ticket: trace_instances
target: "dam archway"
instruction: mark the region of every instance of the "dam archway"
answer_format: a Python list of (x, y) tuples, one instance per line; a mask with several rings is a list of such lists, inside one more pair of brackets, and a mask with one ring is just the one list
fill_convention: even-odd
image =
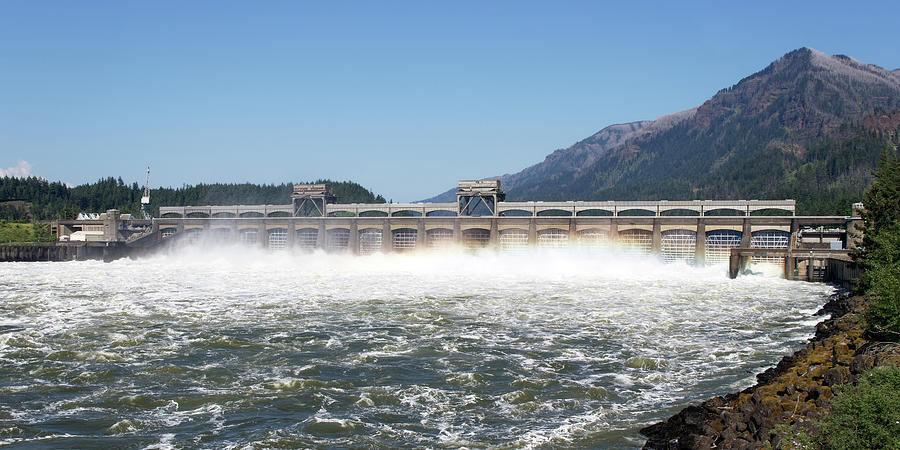
[(743, 233), (735, 230), (713, 230), (706, 232), (706, 239), (705, 262), (710, 265), (721, 264), (726, 264), (729, 262), (730, 252), (732, 248), (740, 247)]
[(382, 237), (383, 230), (380, 228), (365, 228), (359, 230), (359, 253), (362, 255), (368, 255), (383, 251), (383, 235)]
[(400, 228), (398, 229), (392, 230), (392, 249), (399, 252), (412, 250), (416, 248), (418, 233), (417, 229), (411, 228)]
[(661, 252), (664, 261), (669, 262), (681, 261), (688, 262), (693, 262), (695, 257), (697, 232), (683, 229), (676, 229), (661, 232)]
[(455, 244), (453, 230), (446, 228), (435, 228), (426, 231), (426, 243), (429, 248), (445, 248), (453, 246)]
[(501, 250), (506, 251), (523, 251), (527, 249), (529, 244), (528, 241), (528, 230), (516, 228), (508, 228), (500, 231), (499, 240)]
[(314, 228), (304, 228), (296, 230), (295, 241), (295, 246), (306, 251), (312, 251), (318, 246), (318, 229)]

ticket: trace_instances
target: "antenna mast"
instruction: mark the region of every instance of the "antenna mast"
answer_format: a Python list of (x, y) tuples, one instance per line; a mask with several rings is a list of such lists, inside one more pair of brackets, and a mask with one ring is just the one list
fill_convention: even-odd
[(148, 165), (147, 172), (146, 181), (143, 189), (143, 193), (141, 199), (141, 209), (144, 219), (148, 219), (148, 220), (152, 218), (149, 208), (150, 198), (150, 168)]

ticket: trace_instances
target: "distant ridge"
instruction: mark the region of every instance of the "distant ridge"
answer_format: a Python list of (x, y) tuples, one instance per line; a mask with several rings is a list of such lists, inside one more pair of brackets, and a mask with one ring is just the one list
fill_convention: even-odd
[[(521, 171), (500, 176), (510, 200), (605, 200), (721, 198), (797, 198), (801, 212), (831, 213), (843, 203), (858, 197), (871, 182), (870, 173), (882, 151), (896, 151), (896, 133), (879, 133), (864, 124), (866, 118), (889, 115), (900, 109), (900, 69), (891, 71), (841, 55), (832, 56), (806, 47), (788, 53), (758, 72), (715, 94), (700, 106), (656, 119), (609, 126), (568, 148), (554, 151), (541, 162)], [(453, 189), (434, 199), (455, 199)]]

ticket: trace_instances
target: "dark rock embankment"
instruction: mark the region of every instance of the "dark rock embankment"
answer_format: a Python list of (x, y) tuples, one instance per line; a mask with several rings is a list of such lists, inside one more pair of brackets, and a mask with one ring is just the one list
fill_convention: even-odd
[(896, 346), (881, 346), (868, 342), (864, 335), (861, 313), (866, 305), (864, 297), (834, 297), (823, 308), (822, 313), (831, 313), (831, 318), (818, 324), (815, 335), (804, 349), (784, 358), (774, 367), (757, 376), (757, 384), (743, 391), (708, 400), (697, 406), (689, 406), (666, 421), (642, 429), (641, 433), (648, 437), (645, 449), (764, 448), (768, 445), (777, 446), (777, 438), (773, 431), (777, 425), (786, 424), (813, 427), (815, 419), (823, 417), (828, 411), (833, 386), (856, 381), (860, 375), (876, 366), (887, 365), (900, 365), (900, 349)]

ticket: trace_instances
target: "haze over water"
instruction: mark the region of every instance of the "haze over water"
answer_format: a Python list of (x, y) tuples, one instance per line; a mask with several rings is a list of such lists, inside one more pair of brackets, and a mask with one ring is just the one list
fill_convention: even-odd
[(637, 430), (699, 400), (751, 386), (755, 375), (798, 347), (813, 334), (817, 311), (834, 288), (760, 275), (727, 279), (724, 267), (694, 267), (605, 252), (572, 249), (506, 254), (487, 251), (357, 256), (276, 252), (236, 247), (209, 249), (195, 247), (171, 254), (116, 262), (0, 263), (0, 444), (16, 447), (219, 448), (309, 447), (637, 447), (643, 442)]

